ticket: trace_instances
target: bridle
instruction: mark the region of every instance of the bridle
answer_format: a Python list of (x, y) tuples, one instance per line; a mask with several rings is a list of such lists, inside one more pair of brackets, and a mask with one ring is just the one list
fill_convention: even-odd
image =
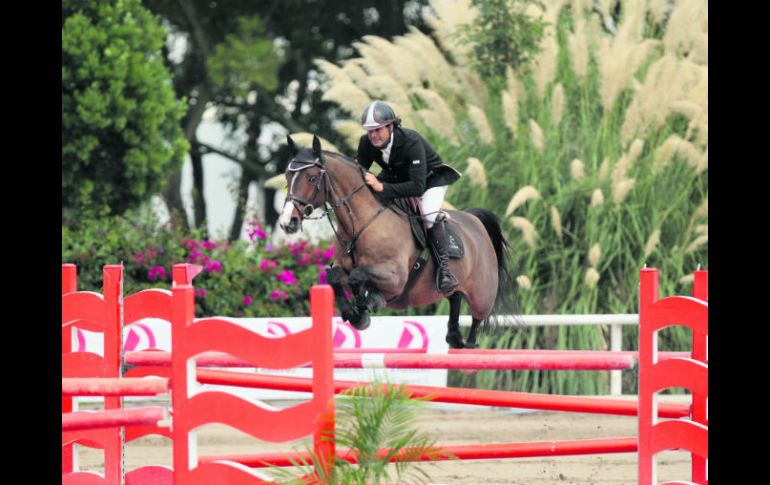
[[(356, 264), (354, 251), (356, 243), (363, 232), (387, 207), (380, 204), (379, 210), (357, 232), (354, 228), (345, 228), (347, 234), (353, 234), (350, 240), (343, 239), (332, 221), (330, 214), (344, 205), (347, 209), (352, 221), (353, 211), (349, 203), (350, 199), (367, 185), (364, 178), (365, 171), (360, 165), (356, 164), (361, 177), (362, 183), (347, 194), (334, 201), (334, 175), (327, 171), (324, 157), (322, 152), (319, 157), (312, 160), (305, 160), (293, 159), (286, 171), (295, 173), (291, 180), (284, 204), (292, 202), (300, 217), (300, 223), (307, 218), (313, 220), (327, 217), (337, 240), (343, 248), (345, 253), (350, 255), (354, 268)], [(301, 172), (316, 165), (320, 170), (312, 194), (309, 198), (304, 198), (293, 193), (294, 186)], [(322, 183), (324, 187), (324, 212), (319, 216), (311, 219), (310, 215), (316, 210), (312, 203), (320, 191)]]

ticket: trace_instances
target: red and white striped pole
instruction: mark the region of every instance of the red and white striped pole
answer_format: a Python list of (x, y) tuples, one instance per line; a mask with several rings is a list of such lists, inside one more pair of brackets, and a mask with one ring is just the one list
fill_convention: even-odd
[[(585, 354), (581, 355), (548, 353), (539, 354), (460, 354), (362, 353), (334, 354), (334, 367), (351, 369), (376, 368), (399, 369), (458, 369), (467, 370), (618, 370), (634, 368), (637, 359), (631, 354)], [(125, 364), (136, 366), (170, 366), (171, 358), (168, 353), (155, 351), (134, 351), (125, 353)], [(196, 362), (197, 367), (254, 367), (250, 363), (226, 353), (216, 352), (206, 352), (197, 357)]]
[(112, 428), (124, 426), (158, 424), (168, 419), (169, 415), (166, 407), (155, 406), (129, 409), (123, 409), (100, 411), (86, 411), (67, 413), (62, 413), (62, 432), (102, 428)]
[[(469, 460), (515, 458), (617, 453), (631, 453), (637, 451), (637, 440), (634, 436), (621, 438), (591, 439), (535, 442), (523, 443), (500, 443), (469, 445), (436, 446), (428, 452), (410, 454), (405, 450), (392, 456), (389, 461), (441, 461), (455, 459)], [(285, 453), (235, 454), (229, 455), (203, 456), (199, 458), (201, 463), (223, 460), (232, 461), (253, 468), (276, 466), (292, 466), (303, 459), (309, 462), (311, 458), (309, 453), (296, 453)], [(351, 463), (358, 463), (358, 453), (348, 450), (339, 450), (336, 456)], [(391, 449), (380, 449), (377, 454), (384, 459)]]

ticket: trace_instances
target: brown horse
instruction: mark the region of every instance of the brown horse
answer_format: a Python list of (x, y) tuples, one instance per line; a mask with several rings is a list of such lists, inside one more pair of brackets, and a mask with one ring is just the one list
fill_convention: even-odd
[[(488, 210), (447, 211), (449, 224), (462, 241), (464, 255), (459, 259), (450, 259), (450, 268), (460, 284), (448, 297), (438, 292), (435, 277), (435, 262), (429, 257), (420, 272), (410, 277), (421, 250), (412, 235), (407, 214), (383, 204), (364, 182), (364, 168), (341, 154), (322, 150), (318, 138), (314, 137), (312, 148), (298, 149), (291, 138), (287, 137), (292, 158), (286, 172), (288, 195), (279, 223), (288, 234), (301, 230), (301, 221), (312, 214), (316, 208), (325, 207), (327, 216), (333, 211), (337, 219), (335, 253), (335, 264), (326, 274), (327, 281), (334, 289), (336, 303), (343, 318), (362, 331), (370, 325), (369, 314), (385, 307), (400, 309), (432, 304), (446, 297), (450, 302), (447, 341), (452, 348), (474, 348), (479, 325), (504, 311), (512, 311), (511, 282), (506, 262), (509, 249), (496, 216)], [(459, 328), (459, 316), (462, 299), (467, 300), (472, 318), (472, 325), (465, 344)], [(353, 294), (352, 302), (345, 294), (346, 288)]]

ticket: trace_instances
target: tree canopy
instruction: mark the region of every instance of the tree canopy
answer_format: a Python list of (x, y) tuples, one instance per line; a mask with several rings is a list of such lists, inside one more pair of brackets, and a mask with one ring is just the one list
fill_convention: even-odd
[(157, 18), (136, 0), (90, 2), (65, 1), (62, 6), (63, 20), (62, 33), (62, 221), (85, 208), (117, 214), (136, 206), (158, 192), (170, 172), (180, 166), (189, 147), (181, 131), (180, 122), (186, 106), (177, 99), (170, 81), (170, 74), (164, 65), (162, 50), (166, 35)]
[[(338, 105), (322, 100), (323, 92), (315, 59), (337, 62), (355, 55), (354, 44), (366, 35), (390, 36), (405, 33), (410, 25), (423, 26), (418, 10), (427, 4), (427, 0), (396, 0), (389, 2), (327, 0), (287, 0), (268, 2), (233, 0), (214, 2), (199, 0), (145, 0), (145, 5), (163, 19), (172, 34), (184, 47), (175, 52), (166, 51), (167, 66), (174, 72), (174, 86), (178, 96), (188, 99), (189, 110), (181, 124), (189, 142), (193, 177), (194, 227), (205, 227), (206, 203), (203, 197), (203, 155), (216, 153), (238, 163), (243, 170), (237, 193), (238, 203), (230, 238), (235, 239), (239, 236), (245, 211), (245, 202), (249, 183), (282, 172), (286, 152), (280, 144), (286, 132), (313, 132), (337, 144), (344, 139), (333, 130), (333, 123), (340, 115)], [(217, 118), (233, 136), (227, 148), (212, 146), (198, 139), (196, 131), (207, 108), (216, 108)], [(180, 193), (181, 179), (177, 170), (163, 194), (171, 214), (185, 212)], [(268, 203), (266, 222), (273, 223), (276, 216)], [(266, 189), (265, 200), (272, 200), (273, 191)]]

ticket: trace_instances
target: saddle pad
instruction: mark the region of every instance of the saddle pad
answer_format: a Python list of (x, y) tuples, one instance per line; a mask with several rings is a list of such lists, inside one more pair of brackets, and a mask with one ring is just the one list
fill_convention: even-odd
[[(396, 207), (413, 217), (408, 218), (413, 236), (420, 250), (427, 247), (427, 231), (423, 222), (419, 202), (419, 198), (414, 197), (408, 198), (396, 198), (393, 202)], [(460, 259), (464, 254), (464, 247), (461, 239), (455, 229), (452, 219), (447, 219), (446, 227), (448, 234), (449, 257), (455, 259)]]
[(408, 220), (410, 224), (412, 234), (419, 249), (421, 250), (427, 246), (427, 238), (426, 233), (419, 208), (419, 198), (414, 197), (410, 198), (398, 198), (393, 200), (393, 205), (405, 213), (409, 215)]
[(464, 248), (462, 240), (456, 232), (455, 229), (455, 224), (450, 220), (447, 221), (446, 227), (448, 235), (448, 254), (450, 258), (456, 259), (460, 259), (464, 254)]

